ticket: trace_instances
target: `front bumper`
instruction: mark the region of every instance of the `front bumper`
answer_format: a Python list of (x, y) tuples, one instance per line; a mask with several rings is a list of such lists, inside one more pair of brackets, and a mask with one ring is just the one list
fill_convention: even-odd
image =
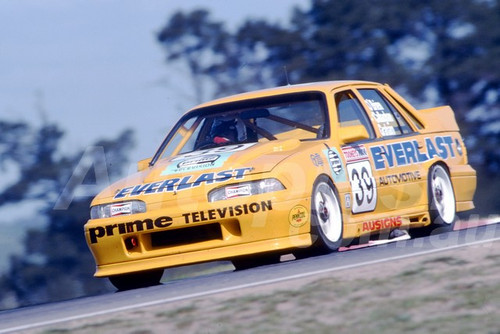
[[(278, 251), (311, 246), (309, 218), (310, 198), (280, 201), (274, 197), (270, 198), (262, 195), (204, 204), (205, 208), (194, 211), (184, 212), (181, 207), (161, 209), (140, 214), (101, 219), (89, 220), (85, 227), (86, 240), (97, 264), (95, 276), (102, 277), (147, 270), (171, 267), (214, 260), (229, 259), (239, 256), (272, 251)], [(297, 219), (297, 212), (302, 212), (302, 218)]]

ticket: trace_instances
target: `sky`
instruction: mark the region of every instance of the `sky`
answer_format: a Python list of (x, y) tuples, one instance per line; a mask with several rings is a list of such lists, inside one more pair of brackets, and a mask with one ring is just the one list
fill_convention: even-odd
[(151, 156), (175, 120), (185, 111), (195, 105), (186, 82), (187, 74), (180, 66), (167, 66), (164, 53), (156, 39), (156, 33), (166, 24), (169, 17), (178, 10), (188, 12), (198, 8), (207, 8), (214, 19), (221, 20), (229, 28), (235, 28), (244, 20), (250, 18), (265, 18), (272, 22), (288, 23), (293, 5), (305, 6), (308, 2), (304, 0), (258, 0), (246, 1), (224, 0), (172, 0), (1, 0), (0, 8), (0, 119), (20, 120), (41, 124), (42, 120), (58, 123), (66, 132), (62, 145), (64, 150), (74, 150), (89, 145), (97, 139), (116, 137), (124, 128), (133, 128), (136, 133), (137, 148), (131, 154), (131, 160), (135, 161)]
[[(169, 129), (182, 113), (196, 104), (191, 95), (186, 73), (178, 66), (167, 66), (161, 45), (156, 41), (156, 35), (174, 13), (180, 10), (187, 12), (200, 8), (209, 10), (213, 19), (222, 21), (231, 30), (248, 18), (262, 18), (287, 25), (294, 5), (304, 8), (310, 2), (305, 0), (254, 0), (250, 1), (228, 0), (0, 0), (0, 120), (24, 121), (37, 126), (45, 122), (55, 122), (66, 132), (61, 143), (63, 152), (76, 152), (86, 149), (99, 139), (117, 137), (125, 128), (132, 128), (136, 135), (136, 148), (131, 151), (129, 173), (135, 171), (135, 161), (152, 156)], [(4, 270), (9, 253), (22, 252), (20, 240), (37, 210), (46, 206), (43, 202), (29, 202), (1, 206), (0, 214), (3, 231), (0, 240), (5, 249), (0, 255), (0, 272)], [(0, 187), (12, 183), (19, 173), (3, 170)]]

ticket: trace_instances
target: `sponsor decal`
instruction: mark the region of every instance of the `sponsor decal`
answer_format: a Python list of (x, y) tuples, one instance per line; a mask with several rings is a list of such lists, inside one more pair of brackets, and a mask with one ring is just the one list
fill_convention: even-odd
[(377, 123), (388, 123), (395, 122), (395, 120), (392, 114), (388, 113), (372, 113), (372, 114), (375, 119)]
[(110, 215), (111, 217), (119, 215), (127, 214), (131, 214), (132, 207), (131, 203), (123, 203), (119, 204), (115, 204), (110, 206)]
[[(137, 220), (128, 222), (111, 224), (103, 226), (99, 226), (88, 229), (90, 244), (98, 243), (99, 239), (106, 237), (117, 235), (122, 235), (139, 232), (167, 228), (173, 224), (173, 218), (166, 216), (162, 216), (155, 219), (151, 219)], [(239, 205), (182, 214), (183, 219), (185, 223), (193, 223), (239, 216), (272, 210), (272, 203), (269, 199), (268, 201), (255, 202), (248, 204)]]
[(363, 161), (368, 159), (368, 156), (366, 148), (362, 145), (354, 145), (352, 146), (346, 146), (342, 147), (342, 151), (346, 160), (346, 163), (355, 163), (353, 162)]
[(309, 214), (307, 210), (304, 206), (300, 205), (296, 205), (290, 210), (289, 215), (289, 221), (290, 225), (297, 228), (303, 226), (308, 222)]
[(199, 211), (188, 213), (183, 214), (184, 220), (186, 224), (193, 223), (202, 222), (212, 220), (222, 219), (261, 212), (270, 211), (272, 210), (272, 203), (269, 199), (268, 201), (254, 202), (249, 204), (245, 204), (203, 211)]
[(335, 182), (344, 182), (346, 181), (346, 177), (345, 170), (342, 160), (336, 148), (329, 148), (324, 150), (323, 149), (323, 153), (327, 159), (329, 163), (330, 169), (331, 167), (332, 176)]
[(177, 161), (184, 160), (190, 158), (194, 158), (202, 156), (216, 154), (220, 155), (226, 153), (232, 153), (244, 150), (251, 147), (257, 143), (247, 143), (245, 144), (240, 144), (224, 146), (212, 148), (204, 150), (190, 152), (177, 157), (171, 161)]
[(201, 170), (222, 167), (229, 155), (224, 155), (224, 156), (213, 154), (208, 155), (193, 157), (184, 159), (179, 162), (175, 162), (169, 165), (161, 174), (162, 176), (172, 174), (183, 173)]
[(385, 111), (384, 107), (381, 103), (376, 101), (372, 99), (365, 99), (365, 101), (367, 105), (371, 111)]
[(420, 149), (417, 140), (413, 140), (388, 144), (384, 145), (376, 146), (370, 148), (373, 158), (374, 165), (376, 170), (409, 165), (415, 163), (419, 163), (427, 161), (437, 157), (445, 160), (451, 157), (455, 157), (455, 153), (454, 146), (457, 145), (451, 136), (438, 136), (430, 138), (430, 137), (425, 138), (425, 151)]
[(386, 126), (382, 125), (378, 124), (380, 132), (384, 137), (391, 136), (392, 136), (396, 135), (396, 131), (395, 131), (394, 127), (390, 126)]
[(183, 190), (198, 187), (203, 184), (211, 184), (215, 182), (224, 182), (233, 179), (242, 179), (246, 173), (247, 173), (253, 169), (250, 167), (243, 167), (245, 168), (232, 169), (215, 173), (214, 172), (204, 173), (195, 178), (193, 175), (171, 178), (166, 180), (127, 187), (120, 189), (115, 194), (114, 199), (118, 199), (143, 195), (156, 194), (166, 192), (182, 191)]
[(315, 153), (310, 155), (310, 158), (314, 166), (319, 167), (324, 165), (323, 160), (319, 154), (317, 153)]
[(156, 228), (164, 228), (169, 227), (172, 223), (172, 217), (163, 216), (155, 219), (151, 219), (137, 220), (123, 223), (109, 224), (111, 225), (93, 227), (88, 230), (90, 242), (92, 244), (98, 243), (98, 239), (108, 236), (121, 235), (142, 231), (152, 230)]
[(225, 195), (227, 199), (243, 196), (247, 196), (251, 195), (251, 187), (248, 183), (244, 185), (227, 186), (225, 189)]
[(347, 172), (351, 186), (352, 195), (353, 199), (352, 204), (352, 212), (355, 213), (367, 212), (375, 210), (377, 199), (377, 185), (374, 177), (366, 148), (363, 145), (343, 146), (342, 150), (347, 163)]
[(189, 167), (202, 165), (209, 164), (213, 165), (220, 157), (220, 155), (217, 155), (213, 154), (211, 155), (207, 155), (198, 157), (190, 158), (189, 158), (178, 163), (177, 166), (179, 168), (187, 168)]
[(235, 152), (241, 151), (255, 145), (255, 143), (248, 143), (246, 144), (230, 145), (192, 152), (178, 156), (171, 160), (171, 164), (167, 166), (161, 174), (163, 176), (173, 174), (190, 172), (214, 168), (218, 168), (222, 167), (228, 158)]
[(327, 152), (330, 163), (332, 170), (336, 175), (340, 174), (343, 168), (342, 162), (337, 152), (333, 150), (328, 150), (328, 152)]
[(381, 219), (371, 221), (363, 222), (362, 232), (370, 231), (373, 231), (390, 228), (396, 228), (401, 226), (402, 224), (402, 219), (399, 215), (398, 217), (392, 217)]
[(371, 113), (377, 124), (382, 136), (392, 136), (396, 135), (395, 127), (398, 126), (396, 121), (391, 111), (390, 110), (386, 110), (383, 104), (379, 102), (372, 99), (365, 99), (365, 101), (371, 111)]
[(409, 182), (413, 182), (422, 179), (421, 175), (419, 171), (415, 171), (411, 172), (407, 172), (379, 177), (379, 185), (382, 186), (392, 185), (402, 183)]
[(347, 209), (351, 208), (351, 195), (350, 193), (346, 193), (345, 196), (345, 206)]

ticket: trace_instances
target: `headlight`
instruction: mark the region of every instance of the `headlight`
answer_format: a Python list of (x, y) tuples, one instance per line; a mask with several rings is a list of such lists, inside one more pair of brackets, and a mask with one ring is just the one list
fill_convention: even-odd
[(90, 212), (91, 219), (107, 218), (122, 215), (127, 215), (146, 212), (146, 204), (142, 201), (135, 200), (133, 201), (114, 203), (92, 206)]
[(213, 190), (208, 193), (208, 198), (209, 202), (212, 202), (229, 199), (238, 197), (254, 195), (272, 192), (282, 190), (286, 189), (285, 188), (282, 183), (278, 180), (274, 178), (269, 178), (255, 181), (233, 184), (218, 188)]

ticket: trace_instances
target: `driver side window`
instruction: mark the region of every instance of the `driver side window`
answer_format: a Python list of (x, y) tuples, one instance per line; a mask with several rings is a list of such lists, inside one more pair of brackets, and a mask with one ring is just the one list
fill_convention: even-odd
[(338, 115), (339, 125), (343, 127), (358, 125), (364, 126), (371, 139), (375, 138), (375, 134), (373, 128), (369, 119), (366, 113), (358, 100), (352, 91), (348, 90), (350, 91), (345, 91), (335, 94), (335, 101)]

